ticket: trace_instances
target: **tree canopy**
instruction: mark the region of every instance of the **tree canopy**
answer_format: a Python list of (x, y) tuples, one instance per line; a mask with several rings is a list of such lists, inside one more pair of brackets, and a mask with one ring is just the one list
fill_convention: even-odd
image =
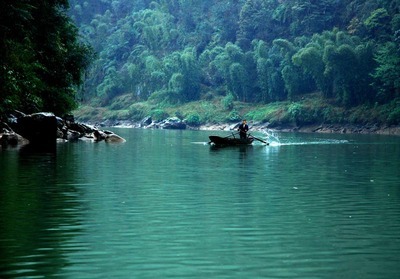
[[(303, 94), (318, 91), (326, 98), (337, 104), (349, 107), (365, 104), (384, 104), (400, 97), (400, 2), (396, 0), (284, 0), (233, 0), (229, 1), (211, 0), (198, 1), (190, 0), (69, 0), (41, 1), (5, 0), (0, 3), (3, 14), (0, 25), (1, 47), (1, 110), (20, 108), (29, 111), (43, 109), (64, 112), (73, 108), (76, 100), (109, 106), (117, 97), (129, 95), (132, 102), (146, 101), (158, 104), (166, 103), (175, 104), (218, 97), (253, 103), (266, 103), (294, 99)], [(91, 59), (89, 43), (97, 54), (77, 95), (75, 93), (81, 84), (84, 71)], [(79, 28), (79, 32), (69, 18), (67, 12)]]
[(194, 1), (190, 0), (155, 1), (97, 0), (71, 0), (71, 12), (82, 32), (94, 46), (99, 55), (93, 66), (86, 82), (84, 100), (97, 100), (102, 104), (107, 104), (120, 94), (131, 94), (134, 100), (180, 103), (219, 95), (232, 96), (238, 101), (263, 103), (292, 99), (301, 94), (317, 91), (340, 104), (349, 107), (365, 103), (386, 103), (400, 96), (399, 46), (400, 22), (399, 0), (375, 0), (371, 1), (351, 0), (300, 0), (235, 0), (226, 2), (217, 0)]
[(84, 70), (89, 64), (92, 52), (90, 45), (80, 42), (78, 30), (67, 14), (68, 0), (37, 1), (19, 0), (1, 0), (0, 7), (2, 14), (0, 21), (0, 114), (14, 109), (18, 109), (29, 113), (44, 110), (60, 114), (68, 112), (75, 107), (77, 87), (82, 83)]

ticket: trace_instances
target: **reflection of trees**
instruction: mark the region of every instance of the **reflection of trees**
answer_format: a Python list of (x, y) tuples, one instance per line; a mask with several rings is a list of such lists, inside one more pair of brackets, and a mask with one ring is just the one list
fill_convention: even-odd
[(9, 276), (16, 274), (24, 276), (39, 276), (48, 277), (60, 272), (67, 263), (63, 254), (63, 244), (80, 232), (79, 210), (80, 204), (77, 198), (77, 190), (73, 183), (74, 179), (73, 164), (67, 163), (73, 159), (71, 153), (66, 151), (63, 146), (57, 151), (51, 152), (35, 151), (28, 146), (19, 151), (15, 150), (7, 150), (0, 157), (0, 177), (1, 181), (0, 194), (0, 249), (2, 256), (0, 260), (0, 278), (4, 275)]

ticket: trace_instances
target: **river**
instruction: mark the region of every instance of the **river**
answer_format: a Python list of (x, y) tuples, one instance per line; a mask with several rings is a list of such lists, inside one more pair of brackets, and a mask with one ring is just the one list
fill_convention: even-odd
[(209, 134), (225, 136), (228, 132), (149, 130), (120, 128), (113, 130), (128, 141), (121, 144), (82, 142), (57, 144), (55, 152), (37, 152), (28, 148), (0, 150), (0, 278), (364, 278), (400, 278), (400, 137), (370, 135), (300, 134), (284, 133), (276, 135), (269, 147), (256, 142), (252, 146), (241, 148), (214, 148), (207, 144)]

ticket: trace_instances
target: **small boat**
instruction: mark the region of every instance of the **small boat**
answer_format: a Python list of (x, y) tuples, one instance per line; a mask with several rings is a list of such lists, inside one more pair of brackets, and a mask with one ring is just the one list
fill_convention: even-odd
[(252, 136), (253, 135), (247, 135), (249, 136), (245, 139), (236, 138), (234, 134), (231, 134), (233, 135), (227, 137), (213, 136), (209, 136), (210, 141), (209, 143), (214, 145), (217, 146), (238, 146), (251, 145), (255, 139), (263, 143), (268, 145), (269, 144), (265, 141)]
[(247, 145), (251, 145), (254, 140), (254, 138), (252, 137), (247, 137), (246, 139), (242, 139), (233, 137), (225, 137), (213, 136), (209, 136), (210, 142), (211, 143), (218, 146), (228, 146)]

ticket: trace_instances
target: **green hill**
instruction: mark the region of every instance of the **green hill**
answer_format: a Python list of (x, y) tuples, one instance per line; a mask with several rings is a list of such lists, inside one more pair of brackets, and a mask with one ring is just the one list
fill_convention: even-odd
[[(169, 115), (177, 113), (183, 117), (197, 116), (200, 122), (226, 121), (247, 116), (259, 120), (272, 121), (276, 119), (306, 123), (317, 122), (372, 122), (390, 124), (399, 124), (400, 70), (400, 12), (399, 1), (360, 1), (342, 0), (304, 1), (240, 0), (224, 2), (215, 0), (195, 1), (191, 0), (171, 1), (120, 1), (71, 0), (71, 13), (84, 37), (92, 44), (98, 54), (79, 96), (83, 106), (76, 114), (85, 118), (95, 116), (137, 120), (146, 115)], [(204, 107), (211, 107), (213, 112), (204, 112)]]
[(61, 114), (71, 111), (78, 103), (80, 107), (75, 113), (83, 119), (126, 119), (137, 121), (148, 115), (158, 118), (173, 114), (199, 123), (236, 120), (243, 117), (274, 123), (378, 123), (382, 125), (398, 125), (400, 121), (400, 2), (396, 0), (235, 0), (231, 1), (209, 0), (137, 0), (60, 0), (28, 3), (22, 0), (5, 0), (0, 3), (3, 13), (0, 26), (1, 45), (0, 90), (0, 115), (15, 109), (30, 112), (45, 110)]

